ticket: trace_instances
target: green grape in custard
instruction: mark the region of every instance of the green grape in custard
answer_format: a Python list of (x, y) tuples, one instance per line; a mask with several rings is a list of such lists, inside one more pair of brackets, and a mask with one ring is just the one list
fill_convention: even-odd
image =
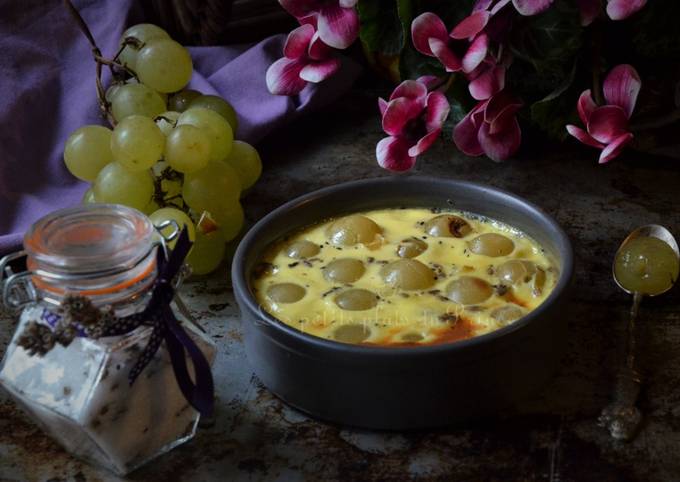
[(616, 255), (614, 271), (617, 281), (628, 291), (651, 295), (659, 294), (670, 288), (678, 278), (679, 264), (677, 255), (666, 242), (654, 237), (641, 236), (630, 241), (623, 246)]
[(372, 220), (364, 216), (358, 214), (354, 214), (339, 219), (330, 224), (326, 230), (326, 234), (330, 240), (334, 245), (351, 246), (360, 243), (367, 245), (374, 244), (378, 236), (382, 233), (382, 229)]

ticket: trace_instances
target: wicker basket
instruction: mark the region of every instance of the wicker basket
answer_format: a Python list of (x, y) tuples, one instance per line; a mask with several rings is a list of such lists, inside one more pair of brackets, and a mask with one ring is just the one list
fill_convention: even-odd
[(294, 19), (285, 12), (276, 0), (141, 0), (148, 21), (158, 24), (168, 31), (172, 37), (185, 44), (200, 45), (209, 45), (255, 41), (271, 34), (288, 31), (294, 24)]

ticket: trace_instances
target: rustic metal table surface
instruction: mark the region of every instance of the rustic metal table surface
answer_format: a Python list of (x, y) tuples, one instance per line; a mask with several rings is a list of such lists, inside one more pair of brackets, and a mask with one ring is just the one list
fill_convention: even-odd
[[(149, 481), (284, 480), (523, 480), (569, 481), (680, 480), (680, 288), (654, 300), (645, 300), (641, 314), (640, 360), (646, 380), (639, 405), (644, 414), (644, 426), (632, 443), (614, 443), (595, 420), (611, 394), (613, 376), (622, 357), (629, 297), (618, 291), (611, 278), (610, 262), (617, 246), (630, 229), (647, 222), (663, 223), (680, 235), (680, 165), (675, 161), (630, 153), (606, 166), (596, 165), (596, 150), (580, 149), (572, 142), (544, 147), (517, 160), (496, 164), (486, 159), (470, 159), (457, 153), (450, 142), (440, 143), (420, 159), (415, 172), (477, 181), (510, 190), (540, 205), (557, 218), (572, 238), (577, 256), (576, 287), (571, 308), (569, 348), (557, 375), (540, 395), (497, 417), (465, 426), (425, 432), (399, 433), (370, 432), (320, 423), (291, 408), (270, 394), (253, 375), (244, 353), (238, 309), (231, 294), (225, 268), (213, 276), (188, 283), (182, 293), (192, 311), (218, 343), (219, 353), (215, 366), (218, 412), (213, 426), (202, 428), (194, 440), (130, 475), (128, 480)], [(305, 119), (269, 138), (261, 148), (266, 164), (263, 177), (244, 202), (251, 223), (289, 199), (318, 188), (347, 180), (386, 175), (374, 162), (375, 143), (382, 137), (373, 95), (355, 92), (325, 111)], [(0, 395), (0, 480), (111, 481), (117, 477), (74, 460), (30, 422), (4, 395)], [(10, 319), (0, 319), (0, 346), (6, 346), (14, 326)]]

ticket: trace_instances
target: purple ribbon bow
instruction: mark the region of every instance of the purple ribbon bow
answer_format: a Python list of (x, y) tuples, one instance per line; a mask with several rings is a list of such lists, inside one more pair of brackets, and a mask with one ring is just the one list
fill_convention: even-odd
[[(173, 279), (182, 267), (184, 260), (192, 245), (185, 227), (180, 234), (174, 248), (166, 259), (165, 250), (157, 249), (157, 263), (158, 275), (153, 288), (151, 298), (147, 306), (142, 312), (121, 319), (116, 325), (105, 332), (103, 336), (114, 336), (126, 333), (143, 323), (151, 323), (153, 329), (148, 343), (128, 375), (129, 384), (132, 385), (141, 372), (152, 359), (163, 341), (165, 342), (179, 387), (187, 401), (203, 416), (208, 417), (212, 415), (214, 403), (214, 385), (210, 365), (202, 352), (180, 325), (170, 305), (174, 295)], [(186, 361), (186, 353), (191, 358), (195, 375), (195, 383), (191, 380)]]

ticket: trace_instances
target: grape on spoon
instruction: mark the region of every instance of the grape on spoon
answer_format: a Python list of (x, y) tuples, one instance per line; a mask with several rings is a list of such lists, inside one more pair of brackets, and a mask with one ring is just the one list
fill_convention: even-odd
[(619, 375), (613, 402), (604, 409), (599, 418), (600, 424), (606, 427), (613, 438), (621, 440), (631, 440), (637, 432), (642, 416), (636, 405), (642, 379), (636, 366), (635, 351), (636, 343), (635, 328), (640, 304), (643, 296), (657, 296), (671, 289), (677, 280), (680, 267), (680, 251), (674, 237), (665, 227), (653, 224), (640, 227), (633, 231), (623, 242), (616, 253), (612, 269), (615, 282), (625, 292), (633, 295), (633, 299), (627, 331), (627, 354), (626, 361)]

